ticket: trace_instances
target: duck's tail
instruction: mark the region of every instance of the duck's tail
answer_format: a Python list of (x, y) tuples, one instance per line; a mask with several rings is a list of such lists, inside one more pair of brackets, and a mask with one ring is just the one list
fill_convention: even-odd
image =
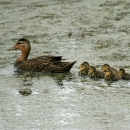
[(70, 70), (76, 62), (76, 61), (72, 62), (56, 62), (51, 64), (45, 68), (44, 67), (43, 72), (47, 72), (58, 73), (63, 73), (71, 71)]
[(64, 67), (64, 71), (66, 72), (70, 71), (73, 66), (76, 62), (76, 61), (72, 62), (71, 62)]

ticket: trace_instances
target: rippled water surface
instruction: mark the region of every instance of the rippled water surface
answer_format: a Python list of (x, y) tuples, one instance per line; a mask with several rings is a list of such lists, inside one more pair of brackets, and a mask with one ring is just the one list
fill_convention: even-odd
[[(110, 84), (104, 81), (105, 80), (94, 81), (86, 77), (77, 76), (79, 66), (83, 61), (87, 61), (91, 64), (100, 68), (104, 63), (108, 63), (112, 66), (118, 69), (123, 66), (130, 73), (130, 0), (20, 0), (22, 1), (14, 0), (0, 0), (0, 79), (0, 130), (22, 130), (20, 129), (28, 130), (130, 130), (130, 81), (120, 81)], [(31, 73), (28, 72), (20, 74), (14, 72), (13, 64), (20, 52), (16, 51), (8, 52), (7, 49), (15, 44), (17, 40), (22, 37), (27, 37), (31, 42), (32, 49), (29, 58), (46, 54), (53, 55), (61, 55), (69, 61), (78, 61), (72, 68), (70, 73), (62, 74), (53, 74)], [(18, 92), (22, 89), (26, 89), (32, 93), (24, 96)]]

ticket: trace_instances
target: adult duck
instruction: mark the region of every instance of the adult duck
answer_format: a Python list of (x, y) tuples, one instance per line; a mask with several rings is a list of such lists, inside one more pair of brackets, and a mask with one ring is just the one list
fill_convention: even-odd
[(8, 51), (13, 50), (19, 50), (21, 51), (21, 55), (17, 58), (14, 64), (14, 65), (17, 69), (18, 70), (30, 71), (37, 72), (46, 72), (59, 73), (68, 72), (76, 62), (77, 61), (71, 62), (61, 62), (62, 58), (62, 56), (40, 56), (35, 58), (29, 59), (28, 58), (31, 48), (30, 42), (29, 40), (25, 38), (22, 38), (18, 40), (16, 44), (12, 47), (8, 49)]

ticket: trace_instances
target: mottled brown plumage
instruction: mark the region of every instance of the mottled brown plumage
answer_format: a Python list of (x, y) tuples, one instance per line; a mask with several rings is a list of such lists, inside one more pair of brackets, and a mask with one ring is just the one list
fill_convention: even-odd
[(104, 72), (96, 70), (97, 69), (93, 66), (90, 66), (89, 69), (88, 76), (91, 78), (97, 79), (102, 78), (104, 78)]
[(87, 62), (83, 62), (80, 66), (78, 74), (81, 75), (88, 75), (89, 65), (89, 63)]
[(126, 80), (130, 80), (130, 74), (125, 72), (125, 69), (124, 68), (120, 68), (119, 71), (119, 77), (120, 75), (122, 79)]
[(122, 78), (118, 75), (113, 73), (114, 72), (110, 69), (109, 69), (105, 71), (105, 76), (104, 77), (106, 81), (117, 81), (121, 79)]
[(118, 70), (114, 68), (111, 68), (109, 64), (104, 64), (101, 69), (102, 70), (105, 72), (106, 71), (110, 69), (111, 69), (114, 74), (118, 74)]
[(62, 56), (40, 56), (35, 58), (29, 59), (27, 59), (29, 55), (31, 49), (30, 42), (29, 40), (25, 38), (22, 38), (17, 41), (16, 45), (9, 49), (7, 50), (21, 50), (22, 53), (21, 54), (17, 59), (15, 62), (14, 66), (19, 70), (31, 71), (38, 72), (48, 72), (61, 73), (70, 71), (70, 70), (72, 67), (76, 62), (77, 61), (71, 62), (61, 62), (62, 60)]

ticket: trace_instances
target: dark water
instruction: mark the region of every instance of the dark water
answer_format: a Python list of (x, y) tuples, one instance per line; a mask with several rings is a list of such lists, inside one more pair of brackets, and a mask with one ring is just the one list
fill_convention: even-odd
[[(129, 0), (113, 0), (100, 0), (96, 1), (92, 0), (36, 0), (26, 1), (24, 0), (20, 1), (14, 0), (10, 1), (8, 0), (4, 1), (0, 0), (0, 81), (0, 129), (5, 130), (22, 130), (20, 129), (29, 130), (105, 130), (130, 130), (130, 81), (120, 81), (110, 84), (109, 84), (103, 80), (95, 81), (91, 80), (87, 77), (82, 77), (78, 76), (78, 67), (83, 61), (87, 61), (91, 64), (100, 68), (104, 63), (108, 63), (112, 66), (118, 69), (123, 66), (130, 73), (130, 43), (129, 39), (130, 33), (130, 4)], [(61, 55), (69, 61), (77, 61), (70, 73), (64, 74), (52, 74), (30, 73), (27, 72), (22, 74), (18, 74), (14, 72), (13, 64), (20, 52), (16, 51), (8, 52), (7, 49), (15, 44), (17, 40), (22, 37), (26, 37), (31, 41), (32, 49), (30, 54), (30, 58), (44, 54), (57, 55)], [(32, 93), (25, 97), (18, 92), (22, 89), (28, 89)]]

